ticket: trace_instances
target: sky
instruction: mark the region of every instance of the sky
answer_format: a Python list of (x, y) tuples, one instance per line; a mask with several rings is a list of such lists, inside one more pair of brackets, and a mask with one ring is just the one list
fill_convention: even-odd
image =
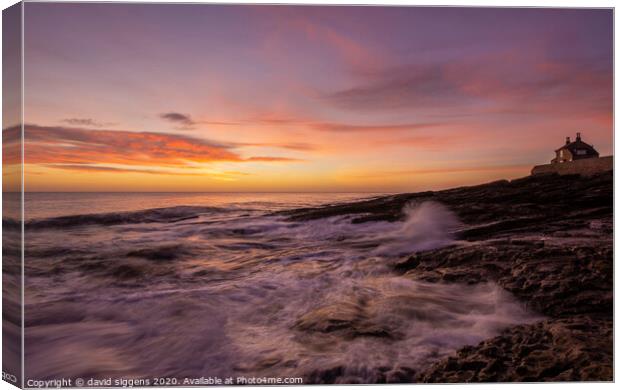
[[(612, 154), (612, 69), (612, 10), (452, 8), (153, 4), (79, 4), (25, 3), (25, 183), (27, 191), (291, 191), (399, 192), (447, 188), (527, 175), (533, 165), (549, 162), (566, 137), (578, 132), (603, 155)], [(5, 123), (5, 132), (18, 131)]]

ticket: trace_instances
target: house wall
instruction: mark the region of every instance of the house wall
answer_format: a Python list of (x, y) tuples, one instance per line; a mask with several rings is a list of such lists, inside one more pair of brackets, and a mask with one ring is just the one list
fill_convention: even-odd
[(570, 150), (566, 149), (562, 149), (559, 153), (560, 154), (559, 161), (563, 161), (563, 162), (567, 161), (571, 161), (573, 158), (573, 156)]
[(549, 174), (556, 173), (561, 175), (578, 174), (585, 176), (593, 175), (597, 173), (613, 170), (613, 156), (604, 156), (606, 157), (584, 159), (564, 162), (560, 163), (555, 163), (535, 166), (530, 173), (533, 175)]

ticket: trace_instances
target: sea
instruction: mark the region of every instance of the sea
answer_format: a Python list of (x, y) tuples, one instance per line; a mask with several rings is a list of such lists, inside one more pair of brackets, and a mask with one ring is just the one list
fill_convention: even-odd
[(305, 382), (368, 383), (411, 380), (416, 373), (466, 345), (474, 345), (513, 325), (533, 322), (540, 318), (510, 294), (491, 282), (474, 285), (423, 282), (394, 272), (394, 265), (414, 252), (459, 244), (453, 233), (462, 225), (451, 211), (441, 204), (427, 202), (405, 206), (403, 221), (352, 223), (353, 215), (303, 221), (293, 220), (283, 211), (368, 199), (387, 194), (339, 193), (25, 193), (25, 377), (39, 380), (63, 378), (113, 378), (151, 380), (170, 377), (170, 384), (181, 384), (188, 378), (301, 378)]

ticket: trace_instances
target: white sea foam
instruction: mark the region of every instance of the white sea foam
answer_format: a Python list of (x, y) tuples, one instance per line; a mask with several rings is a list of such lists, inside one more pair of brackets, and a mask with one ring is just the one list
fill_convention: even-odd
[(403, 211), (406, 216), (406, 220), (396, 229), (390, 232), (384, 233), (381, 238), (385, 242), (376, 249), (376, 254), (393, 256), (410, 254), (414, 252), (439, 248), (452, 244), (454, 239), (453, 232), (460, 224), (455, 214), (439, 203), (433, 202), (426, 202), (419, 204), (408, 204)]

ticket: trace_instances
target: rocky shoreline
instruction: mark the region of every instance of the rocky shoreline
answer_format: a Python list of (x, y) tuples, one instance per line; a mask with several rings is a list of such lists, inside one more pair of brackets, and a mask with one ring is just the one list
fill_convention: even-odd
[[(403, 207), (413, 202), (435, 201), (444, 204), (457, 214), (463, 225), (456, 233), (457, 244), (444, 248), (416, 253), (394, 264), (394, 272), (415, 280), (437, 283), (454, 282), (473, 284), (492, 281), (513, 294), (547, 319), (530, 325), (521, 325), (507, 329), (499, 336), (474, 346), (466, 346), (453, 355), (434, 364), (423, 372), (403, 369), (399, 375), (377, 376), (377, 382), (484, 382), (613, 381), (613, 172), (606, 172), (592, 177), (545, 175), (440, 191), (389, 196), (353, 203), (288, 211), (284, 213), (290, 220), (301, 221), (343, 215), (355, 215), (354, 224), (369, 221), (395, 221), (404, 218)], [(326, 376), (319, 375), (317, 381), (328, 382), (337, 378), (336, 372)]]

